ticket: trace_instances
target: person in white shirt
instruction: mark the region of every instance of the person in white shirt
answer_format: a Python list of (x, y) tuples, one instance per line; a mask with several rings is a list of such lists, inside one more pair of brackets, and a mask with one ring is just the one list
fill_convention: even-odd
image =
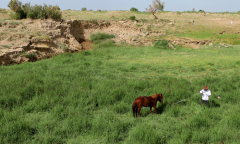
[(209, 96), (211, 96), (211, 92), (207, 86), (204, 86), (200, 92), (201, 94), (202, 92), (202, 96), (201, 105), (204, 101), (209, 108)]

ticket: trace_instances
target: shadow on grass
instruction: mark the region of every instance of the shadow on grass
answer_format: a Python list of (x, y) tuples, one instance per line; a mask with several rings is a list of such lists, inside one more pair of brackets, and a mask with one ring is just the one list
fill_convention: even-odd
[[(142, 107), (140, 112), (141, 116), (141, 117), (145, 117), (149, 116), (150, 108), (151, 107)], [(158, 106), (159, 104), (161, 105), (157, 107), (157, 111), (160, 116), (163, 112), (167, 104), (166, 103), (160, 104), (159, 102)], [(152, 110), (151, 115), (154, 114), (155, 116), (156, 113), (154, 108), (152, 106)], [(149, 109), (147, 111), (144, 109)], [(136, 116), (139, 117), (139, 115)]]
[(209, 106), (210, 104), (210, 108), (215, 108), (220, 107), (220, 104), (218, 103), (214, 100), (210, 101), (210, 102)]
[(162, 104), (158, 107), (157, 108), (158, 114), (162, 114), (167, 104), (165, 103)]
[[(210, 100), (209, 103), (209, 108), (216, 108), (220, 107), (220, 104), (218, 103), (214, 100)], [(206, 103), (202, 102), (204, 103), (200, 102), (198, 103), (203, 106), (207, 106)]]

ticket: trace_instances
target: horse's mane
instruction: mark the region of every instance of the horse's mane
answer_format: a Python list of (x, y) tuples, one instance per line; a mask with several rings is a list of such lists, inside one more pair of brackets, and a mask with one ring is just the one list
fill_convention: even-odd
[(154, 98), (157, 98), (159, 96), (160, 98), (161, 94), (160, 92), (159, 94), (155, 94), (152, 96), (149, 97), (156, 99)]
[(149, 97), (153, 98), (156, 98), (160, 95), (158, 94), (153, 94), (155, 95)]

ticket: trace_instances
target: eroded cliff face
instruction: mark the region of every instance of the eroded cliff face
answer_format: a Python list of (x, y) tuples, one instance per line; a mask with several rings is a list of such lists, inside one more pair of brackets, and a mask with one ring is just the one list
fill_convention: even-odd
[(26, 62), (31, 61), (31, 62), (52, 57), (53, 56), (66, 52), (77, 52), (81, 51), (85, 49), (89, 49), (92, 45), (90, 40), (84, 38), (84, 30), (81, 22), (77, 21), (70, 21), (62, 23), (55, 21), (36, 21), (30, 24), (35, 24), (37, 32), (41, 31), (41, 35), (38, 36), (32, 35), (27, 36), (27, 40), (23, 41), (19, 41), (17, 45), (12, 48), (8, 49), (2, 49), (2, 53), (0, 55), (0, 65), (4, 65), (17, 64)]
[[(1, 48), (0, 55), (0, 65), (18, 64), (30, 61), (35, 61), (47, 58), (66, 52), (77, 52), (88, 49), (92, 49), (92, 44), (90, 40), (90, 37), (93, 33), (102, 32), (116, 35), (115, 41), (119, 43), (123, 41), (125, 42), (130, 41), (129, 36), (138, 34), (137, 29), (129, 27), (129, 25), (124, 21), (107, 21), (103, 20), (97, 21), (71, 20), (64, 21), (42, 20), (37, 20), (33, 21), (28, 21), (22, 26), (17, 26), (11, 27), (17, 31), (21, 31), (27, 28), (31, 28), (35, 31), (42, 34), (35, 35), (33, 34), (28, 34), (26, 39), (18, 39), (16, 44), (11, 48), (5, 49), (0, 47)], [(8, 26), (8, 22), (4, 25)], [(14, 36), (13, 33), (10, 37)], [(133, 42), (136, 40), (132, 40)]]
[[(97, 20), (64, 20), (60, 21), (46, 20), (32, 20), (34, 21), (25, 20), (22, 25), (14, 25), (10, 23), (6, 23), (0, 27), (0, 31), (6, 29), (10, 28), (12, 32), (5, 40), (1, 40), (1, 34), (0, 37), (0, 65), (18, 64), (30, 61), (32, 62), (35, 61), (48, 58), (66, 52), (79, 52), (83, 50), (90, 49), (92, 48), (92, 44), (90, 40), (90, 36), (95, 33), (102, 32), (100, 33), (114, 34), (115, 38), (111, 39), (118, 43), (127, 43), (131, 45), (141, 46), (142, 45), (152, 45), (152, 42), (158, 40), (159, 36), (165, 35), (165, 31), (156, 31), (152, 30), (150, 31), (146, 29), (150, 25), (146, 25), (145, 28), (137, 26), (138, 24), (143, 26), (146, 24), (141, 22), (133, 21)], [(175, 44), (182, 44), (205, 45), (209, 42), (206, 41), (202, 42), (187, 40), (179, 39), (181, 40), (171, 40)], [(15, 39), (16, 43), (10, 48), (5, 48), (1, 47), (2, 43), (7, 42), (11, 39)], [(17, 32), (26, 32), (22, 35), (13, 33), (14, 31)], [(29, 29), (34, 32), (28, 32)]]

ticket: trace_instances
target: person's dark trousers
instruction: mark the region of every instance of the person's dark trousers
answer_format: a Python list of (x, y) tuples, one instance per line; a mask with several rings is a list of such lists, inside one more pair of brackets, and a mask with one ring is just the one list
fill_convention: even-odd
[(205, 102), (207, 107), (209, 107), (209, 100), (201, 100), (201, 105), (204, 101)]

